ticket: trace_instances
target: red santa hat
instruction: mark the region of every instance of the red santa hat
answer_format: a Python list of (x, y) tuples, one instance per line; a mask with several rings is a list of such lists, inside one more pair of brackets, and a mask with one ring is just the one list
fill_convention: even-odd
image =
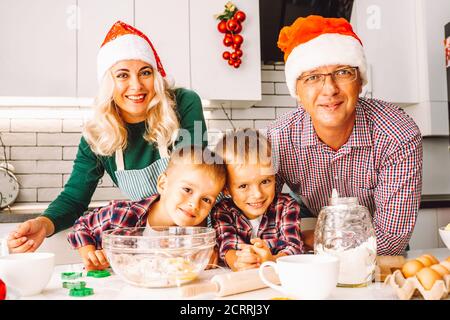
[(296, 97), (296, 86), (297, 78), (304, 72), (321, 66), (332, 65), (348, 65), (358, 67), (360, 75), (364, 86), (367, 82), (367, 69), (365, 56), (361, 40), (358, 37), (353, 31), (352, 27), (346, 19), (342, 18), (326, 18), (319, 16), (311, 15), (305, 18), (300, 17), (290, 26), (284, 27), (280, 32), (278, 42), (278, 46), (284, 53), (286, 82), (291, 96)]
[(121, 21), (117, 21), (110, 29), (103, 42), (97, 56), (97, 74), (99, 83), (103, 79), (104, 75), (108, 69), (121, 60), (141, 60), (148, 63), (164, 77), (166, 76), (163, 66), (155, 49), (151, 42), (146, 35), (137, 29)]

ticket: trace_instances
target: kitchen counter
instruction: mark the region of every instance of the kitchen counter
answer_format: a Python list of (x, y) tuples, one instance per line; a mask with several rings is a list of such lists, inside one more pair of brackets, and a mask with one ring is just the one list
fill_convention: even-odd
[[(12, 205), (10, 209), (6, 208), (7, 209), (0, 210), (0, 223), (19, 223), (36, 217), (43, 213), (47, 207), (48, 207), (49, 203), (18, 203), (13, 205)], [(442, 194), (440, 195), (422, 195), (420, 205), (420, 209), (441, 208), (450, 208), (450, 194)], [(95, 208), (103, 206), (108, 205), (109, 201), (97, 201), (90, 204), (88, 209), (91, 210)]]
[[(62, 288), (62, 281), (60, 277), (61, 272), (81, 271), (83, 267), (80, 263), (73, 265), (64, 265), (56, 266), (50, 282), (41, 294), (22, 298), (33, 300), (73, 299), (94, 300), (100, 299), (109, 300), (113, 300), (117, 299), (122, 300), (163, 300), (186, 299), (180, 296), (178, 288), (162, 288), (152, 289), (135, 287), (124, 282), (116, 274), (106, 278), (86, 278), (87, 286), (93, 288), (95, 294), (91, 296), (82, 298), (69, 297), (67, 289)], [(398, 299), (392, 288), (381, 283), (374, 283), (364, 288), (336, 288), (328, 299), (335, 300), (394, 300)], [(199, 299), (242, 300), (268, 300), (282, 296), (282, 294), (270, 288), (265, 288), (259, 290), (223, 297), (217, 297), (213, 294), (204, 294), (189, 298), (189, 300)], [(446, 248), (440, 248), (438, 249), (415, 250), (408, 252), (407, 259), (417, 257), (425, 253), (430, 253), (436, 256), (440, 260), (444, 259), (450, 256), (450, 251)], [(215, 269), (205, 271), (196, 282), (205, 281), (209, 279), (214, 275), (226, 272), (232, 272), (228, 269)]]

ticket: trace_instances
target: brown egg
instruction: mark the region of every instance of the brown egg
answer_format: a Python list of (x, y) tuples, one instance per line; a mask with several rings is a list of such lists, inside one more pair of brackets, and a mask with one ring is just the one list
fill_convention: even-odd
[(430, 290), (433, 286), (435, 282), (435, 281), (443, 279), (441, 275), (436, 271), (430, 268), (426, 267), (422, 269), (416, 274), (417, 278), (422, 285), (425, 289), (426, 290)]
[(421, 261), (414, 260), (410, 260), (403, 265), (402, 270), (403, 275), (407, 278), (414, 276), (419, 271), (424, 267), (423, 263), (419, 262)]
[(443, 261), (439, 264), (445, 267), (446, 269), (450, 271), (450, 262), (446, 261)]
[(415, 259), (421, 262), (425, 267), (429, 267), (434, 264), (433, 263), (431, 259), (430, 258), (423, 255)]
[(435, 264), (430, 267), (430, 268), (437, 272), (443, 277), (448, 274), (450, 274), (450, 271), (446, 268), (440, 264)]
[(432, 262), (433, 266), (435, 264), (439, 264), (439, 260), (434, 256), (430, 254), (425, 254), (422, 256), (429, 258)]

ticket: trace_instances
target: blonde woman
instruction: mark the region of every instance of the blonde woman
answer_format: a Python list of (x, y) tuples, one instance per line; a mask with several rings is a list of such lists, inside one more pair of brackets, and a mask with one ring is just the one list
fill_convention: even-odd
[[(10, 234), (8, 244), (10, 252), (31, 252), (38, 248), (46, 236), (50, 236), (73, 225), (74, 221), (86, 211), (99, 181), (106, 171), (125, 196), (132, 200), (139, 200), (156, 193), (156, 184), (158, 176), (166, 168), (171, 150), (180, 144), (200, 144), (207, 145), (207, 141), (202, 141), (206, 128), (200, 99), (195, 92), (183, 88), (172, 89), (167, 82), (165, 71), (151, 42), (142, 32), (118, 20), (108, 33), (100, 49), (97, 59), (97, 70), (100, 88), (94, 104), (94, 118), (86, 124), (70, 178), (61, 193), (50, 205), (43, 215), (23, 223), (15, 231)], [(199, 133), (199, 137), (194, 137), (194, 131)]]

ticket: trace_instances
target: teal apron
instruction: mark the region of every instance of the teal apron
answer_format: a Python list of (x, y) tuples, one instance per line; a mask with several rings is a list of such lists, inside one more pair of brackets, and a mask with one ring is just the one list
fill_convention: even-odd
[(123, 194), (133, 201), (138, 201), (144, 198), (148, 197), (157, 193), (157, 181), (160, 174), (164, 172), (167, 167), (170, 158), (162, 158), (154, 162), (147, 167), (142, 169), (129, 170), (125, 170), (122, 150), (117, 150), (115, 153), (115, 158), (117, 169), (115, 173), (117, 180), (117, 184)]

